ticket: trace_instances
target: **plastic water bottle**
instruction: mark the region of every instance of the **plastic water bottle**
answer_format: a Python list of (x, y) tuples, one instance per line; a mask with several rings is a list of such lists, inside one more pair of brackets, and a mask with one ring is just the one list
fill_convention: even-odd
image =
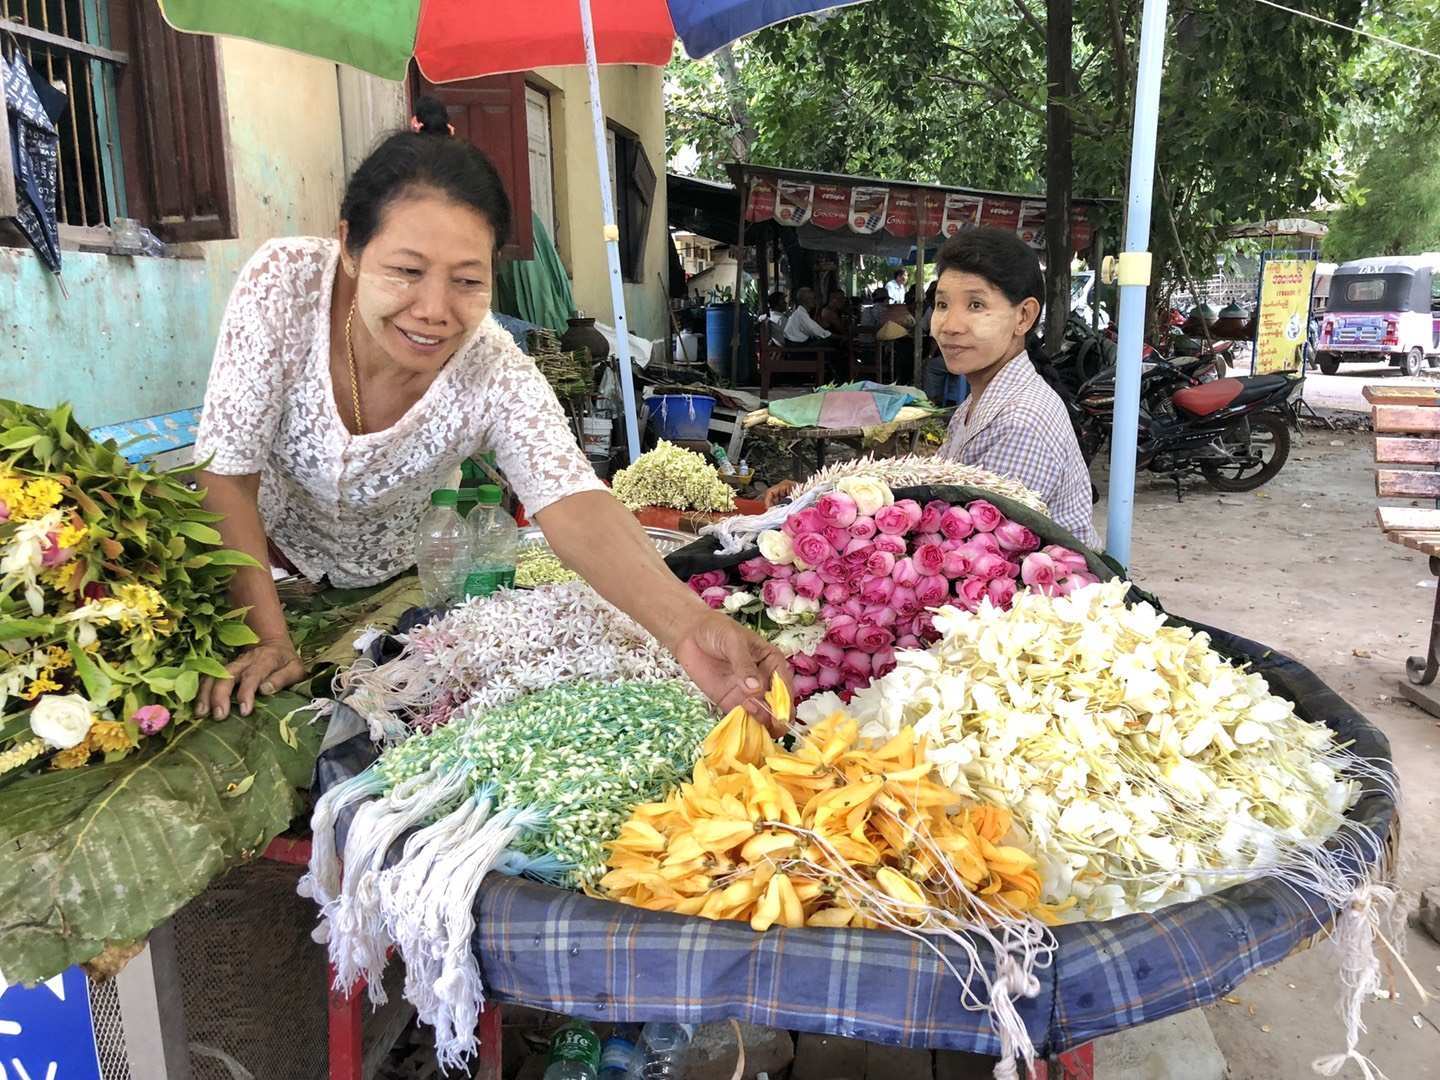
[(626, 1080), (638, 1056), (636, 1037), (639, 1029), (624, 1028), (614, 1032), (605, 1040), (602, 1047), (599, 1080)]
[(645, 1024), (641, 1034), (639, 1050), (628, 1080), (677, 1080), (682, 1074), (686, 1052), (694, 1034), (694, 1025), (664, 1022), (650, 1022)]
[(466, 522), (457, 511), (458, 493), (452, 489), (440, 489), (431, 492), (429, 508), (420, 519), (417, 536), (416, 561), (420, 582), (427, 606), (435, 608), (448, 607), (460, 597), (466, 574), (470, 565), (470, 533)]
[(469, 529), (469, 564), (463, 583), (463, 593), (466, 598), (489, 595), (500, 588), (511, 588), (514, 584), (518, 543), (518, 530), (513, 519), (501, 509), (501, 489), (494, 485), (481, 485), (477, 490), (477, 503), (466, 521)]
[(542, 1080), (597, 1080), (601, 1050), (599, 1038), (589, 1024), (582, 1019), (570, 1020), (551, 1036), (548, 1064)]

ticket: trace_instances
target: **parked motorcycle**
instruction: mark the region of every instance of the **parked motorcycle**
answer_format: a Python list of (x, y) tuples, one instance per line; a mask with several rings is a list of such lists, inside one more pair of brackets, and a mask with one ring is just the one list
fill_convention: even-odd
[[(1136, 467), (1172, 478), (1179, 499), (1183, 477), (1197, 473), (1216, 490), (1238, 492), (1255, 490), (1279, 473), (1289, 455), (1291, 426), (1303, 388), (1303, 376), (1292, 373), (1199, 381), (1180, 366), (1161, 360), (1143, 364)], [(1111, 437), (1116, 372), (1112, 366), (1088, 380), (1075, 395), (1071, 412), (1082, 452), (1089, 463)]]

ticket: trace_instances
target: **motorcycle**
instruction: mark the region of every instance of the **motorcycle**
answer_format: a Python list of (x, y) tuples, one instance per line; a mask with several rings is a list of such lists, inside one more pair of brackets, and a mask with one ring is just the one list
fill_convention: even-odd
[[(1117, 347), (1114, 329), (1097, 334), (1088, 323), (1073, 316), (1066, 324), (1065, 335), (1058, 349), (1049, 353), (1048, 359), (1060, 381), (1073, 398), (1084, 384), (1115, 365)], [(1181, 349), (1181, 355), (1164, 354), (1148, 343), (1142, 347), (1142, 364), (1166, 359), (1193, 381), (1199, 383), (1223, 377), (1231, 360), (1231, 352), (1226, 341), (1226, 349), (1202, 349), (1195, 355), (1187, 355), (1188, 349)]]
[[(1303, 390), (1303, 376), (1293, 373), (1200, 381), (1178, 365), (1161, 360), (1143, 364), (1136, 467), (1169, 477), (1175, 482), (1177, 499), (1182, 497), (1181, 481), (1196, 472), (1212, 487), (1229, 493), (1255, 490), (1279, 473), (1288, 458), (1291, 428)], [(1115, 369), (1109, 368), (1082, 384), (1071, 405), (1071, 415), (1084, 458), (1088, 464), (1110, 439), (1115, 392)]]

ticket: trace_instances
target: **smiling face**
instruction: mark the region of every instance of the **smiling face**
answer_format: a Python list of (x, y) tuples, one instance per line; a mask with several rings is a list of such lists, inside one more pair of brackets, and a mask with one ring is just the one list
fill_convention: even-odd
[(996, 287), (980, 275), (947, 269), (938, 280), (931, 332), (939, 346), (948, 371), (953, 374), (970, 375), (989, 371), (1009, 361), (1023, 349), (1027, 332), (1032, 328), (1039, 314), (1040, 303), (1030, 296), (1015, 305)]
[[(428, 188), (400, 197), (385, 208), (380, 228), (361, 251), (350, 255), (357, 270), (356, 313), (372, 341), (397, 366), (417, 374), (438, 372), (470, 337), (490, 310), (496, 235), (490, 223), (478, 211)], [(346, 246), (348, 227), (341, 221), (340, 242)]]

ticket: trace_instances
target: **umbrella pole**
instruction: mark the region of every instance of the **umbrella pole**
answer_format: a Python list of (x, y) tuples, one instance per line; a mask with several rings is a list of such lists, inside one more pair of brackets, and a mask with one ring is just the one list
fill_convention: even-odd
[(593, 23), (590, 0), (579, 0), (590, 102), (597, 158), (597, 173), (600, 185), (604, 238), (611, 288), (614, 321), (629, 462), (633, 464), (641, 454), (632, 371), (632, 363), (618, 244), (619, 234), (612, 190), (608, 181), (608, 158), (604, 118), (600, 92)]
[(1149, 240), (1155, 168), (1155, 153), (1168, 0), (1144, 0), (1135, 100), (1125, 237), (1118, 267), (1119, 301), (1118, 355), (1113, 421), (1106, 551), (1124, 567), (1130, 563), (1134, 499), (1142, 351), (1146, 297), (1151, 275)]

